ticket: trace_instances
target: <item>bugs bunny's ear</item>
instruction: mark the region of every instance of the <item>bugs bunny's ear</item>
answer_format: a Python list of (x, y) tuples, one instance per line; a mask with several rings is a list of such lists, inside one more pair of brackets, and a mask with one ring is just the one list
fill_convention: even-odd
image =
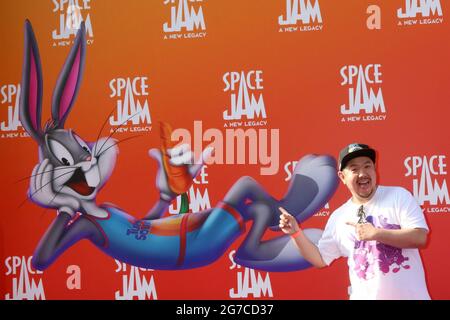
[(38, 47), (37, 43), (30, 21), (26, 19), (25, 23), (24, 52), (24, 56), (21, 86), (21, 91), (19, 103), (19, 116), (23, 127), (30, 135), (33, 138), (41, 144), (43, 137), (41, 126), (42, 96), (42, 71)]
[(56, 128), (63, 128), (64, 124), (76, 98), (81, 83), (82, 75), (84, 69), (86, 40), (85, 39), (85, 26), (84, 21), (81, 23), (75, 39), (74, 44), (71, 49), (59, 76), (53, 93), (52, 102), (52, 117)]

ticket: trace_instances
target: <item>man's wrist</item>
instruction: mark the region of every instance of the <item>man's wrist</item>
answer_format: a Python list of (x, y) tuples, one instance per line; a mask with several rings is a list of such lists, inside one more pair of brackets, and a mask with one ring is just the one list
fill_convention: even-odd
[(290, 235), (291, 238), (296, 239), (302, 232), (303, 231), (299, 228), (298, 230), (291, 234)]
[(374, 227), (373, 236), (372, 235), (373, 240), (380, 242), (382, 241), (380, 241), (383, 237), (382, 235), (384, 230), (385, 229), (379, 228)]

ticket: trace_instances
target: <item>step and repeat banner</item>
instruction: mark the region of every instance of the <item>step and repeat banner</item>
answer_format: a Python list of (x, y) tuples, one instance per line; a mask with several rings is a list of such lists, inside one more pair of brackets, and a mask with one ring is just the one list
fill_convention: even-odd
[[(169, 123), (197, 153), (213, 142), (216, 149), (215, 161), (204, 166), (186, 192), (187, 197), (176, 197), (163, 214), (163, 218), (180, 220), (183, 228), (191, 228), (178, 215), (205, 211), (218, 206), (235, 183), (246, 176), (253, 178), (269, 194), (278, 200), (286, 193), (298, 160), (309, 154), (337, 156), (340, 149), (352, 142), (367, 143), (378, 151), (378, 182), (383, 185), (399, 185), (409, 190), (422, 207), (431, 231), (428, 244), (421, 252), (430, 293), (433, 299), (448, 299), (450, 295), (450, 253), (449, 249), (450, 209), (449, 183), (450, 51), (449, 2), (445, 0), (171, 0), (22, 0), (16, 1), (2, 0), (0, 4), (1, 19), (0, 128), (1, 162), (0, 247), (0, 299), (348, 299), (349, 283), (346, 261), (341, 259), (324, 269), (307, 268), (299, 271), (265, 271), (240, 265), (234, 258), (252, 226), (252, 220), (241, 222), (241, 233), (229, 240), (223, 253), (209, 264), (181, 270), (148, 269), (114, 259), (93, 244), (99, 240), (94, 237), (75, 242), (42, 271), (36, 270), (31, 262), (37, 246), (56, 217), (55, 203), (62, 200), (56, 191), (46, 208), (29, 200), (28, 192), (53, 183), (46, 174), (52, 167), (40, 166), (38, 143), (53, 150), (64, 164), (71, 165), (84, 159), (69, 142), (77, 140), (84, 149), (99, 147), (107, 154), (117, 151), (117, 159), (106, 165), (99, 160), (98, 166), (110, 166), (98, 176), (83, 176), (81, 169), (71, 177), (72, 188), (80, 193), (89, 194), (92, 185), (103, 185), (96, 195), (96, 204), (111, 203), (137, 220), (128, 234), (143, 239), (153, 231), (142, 219), (159, 199), (157, 161), (149, 155), (149, 149), (161, 147), (159, 122)], [(326, 204), (302, 224), (305, 228), (324, 228), (330, 214), (351, 196), (342, 183)], [(62, 124), (67, 131), (54, 141), (43, 137), (42, 132)], [(26, 125), (20, 121), (19, 100), (24, 93), (30, 106)], [(170, 257), (173, 247), (158, 242), (152, 249)], [(208, 248), (222, 229), (207, 234), (199, 245)], [(268, 228), (263, 237), (268, 240), (283, 233)], [(34, 31), (36, 46), (27, 35), (27, 20)], [(83, 20), (86, 36), (77, 40), (76, 35)], [(27, 125), (36, 129), (34, 138), (24, 129)], [(23, 89), (22, 72), (29, 79)], [(161, 228), (160, 233), (172, 231)]]

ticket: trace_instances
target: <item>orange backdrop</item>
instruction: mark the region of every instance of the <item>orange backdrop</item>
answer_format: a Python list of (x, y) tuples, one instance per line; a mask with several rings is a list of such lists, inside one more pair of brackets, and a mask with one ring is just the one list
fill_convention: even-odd
[[(381, 184), (402, 186), (413, 192), (423, 208), (431, 231), (428, 246), (421, 251), (431, 296), (435, 299), (448, 299), (450, 295), (448, 234), (450, 207), (448, 188), (450, 83), (448, 3), (442, 0), (413, 1), (325, 0), (219, 0), (187, 1), (179, 0), (131, 1), (101, 0), (19, 0), (0, 2), (1, 57), (0, 94), (1, 195), (0, 214), (0, 298), (5, 299), (38, 298), (57, 299), (347, 299), (349, 283), (346, 262), (342, 258), (327, 269), (280, 273), (268, 273), (236, 266), (230, 257), (244, 237), (239, 238), (221, 259), (208, 266), (188, 271), (163, 271), (143, 270), (119, 264), (86, 241), (82, 241), (67, 251), (42, 274), (27, 265), (39, 240), (55, 216), (54, 210), (45, 210), (26, 200), (28, 177), (37, 162), (37, 146), (17, 121), (18, 88), (22, 72), (24, 20), (31, 20), (39, 44), (44, 80), (43, 121), (49, 118), (52, 90), (75, 35), (61, 33), (61, 26), (68, 29), (81, 16), (87, 27), (86, 67), (78, 98), (66, 124), (86, 140), (95, 141), (102, 125), (113, 110), (113, 120), (118, 119), (118, 107), (128, 102), (140, 103), (145, 116), (135, 123), (128, 121), (113, 136), (119, 140), (139, 134), (138, 138), (119, 143), (120, 154), (113, 174), (99, 196), (99, 202), (111, 202), (142, 218), (159, 196), (155, 187), (156, 164), (147, 155), (148, 149), (159, 146), (158, 120), (169, 122), (175, 128), (187, 128), (193, 135), (194, 121), (201, 121), (203, 129), (216, 128), (223, 132), (232, 125), (259, 133), (279, 129), (279, 169), (275, 174), (261, 175), (262, 164), (215, 164), (206, 166), (204, 179), (192, 189), (202, 195), (203, 207), (215, 205), (238, 178), (245, 175), (253, 176), (274, 196), (279, 197), (285, 192), (292, 162), (309, 153), (336, 155), (343, 146), (356, 141), (370, 144), (379, 151), (379, 180)], [(260, 102), (256, 114), (249, 113), (255, 105), (244, 105), (245, 113), (230, 121), (223, 117), (225, 110), (229, 115), (232, 98), (239, 95), (239, 86)], [(342, 184), (326, 207), (305, 223), (305, 227), (324, 227), (330, 213), (350, 196)], [(233, 89), (226, 86), (232, 72), (243, 74), (248, 82), (237, 81)], [(106, 136), (119, 126), (108, 120), (101, 136)], [(126, 83), (127, 78), (136, 90), (118, 90), (117, 83)], [(349, 109), (351, 96), (359, 103)]]

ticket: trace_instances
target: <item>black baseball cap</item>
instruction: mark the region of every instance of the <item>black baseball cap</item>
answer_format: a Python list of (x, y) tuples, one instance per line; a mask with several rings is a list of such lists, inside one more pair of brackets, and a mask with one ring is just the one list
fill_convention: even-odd
[(352, 143), (347, 146), (340, 151), (339, 158), (339, 170), (342, 171), (346, 166), (349, 161), (357, 157), (364, 156), (369, 157), (375, 164), (376, 157), (376, 153), (374, 149), (365, 144), (356, 143)]

